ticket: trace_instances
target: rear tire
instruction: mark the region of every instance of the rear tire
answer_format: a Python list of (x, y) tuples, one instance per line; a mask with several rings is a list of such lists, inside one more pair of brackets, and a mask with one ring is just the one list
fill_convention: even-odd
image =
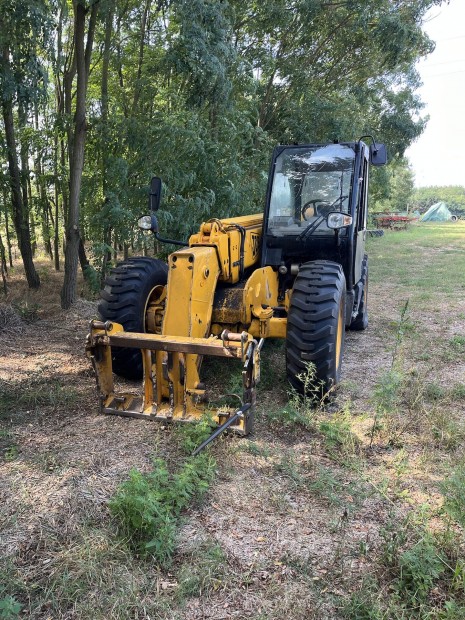
[(341, 265), (328, 261), (313, 261), (302, 265), (295, 280), (291, 298), (288, 319), (286, 349), (286, 367), (288, 379), (293, 387), (303, 395), (306, 387), (298, 375), (306, 374), (309, 361), (315, 365), (315, 390), (326, 392), (339, 382), (345, 336), (345, 309), (346, 287), (345, 278)]
[[(146, 332), (146, 308), (152, 292), (156, 286), (166, 285), (167, 281), (168, 267), (162, 260), (145, 257), (134, 257), (120, 263), (110, 271), (110, 275), (106, 278), (104, 288), (101, 292), (101, 300), (98, 307), (98, 311), (103, 321), (112, 321), (122, 324), (125, 330), (131, 332)], [(113, 372), (122, 377), (133, 380), (142, 378), (143, 369), (142, 356), (139, 349), (113, 347), (112, 352)]]
[(361, 279), (362, 283), (362, 289), (361, 298), (357, 315), (350, 323), (350, 329), (356, 331), (361, 331), (367, 329), (369, 321), (368, 314), (368, 257), (365, 253), (362, 265), (362, 275)]

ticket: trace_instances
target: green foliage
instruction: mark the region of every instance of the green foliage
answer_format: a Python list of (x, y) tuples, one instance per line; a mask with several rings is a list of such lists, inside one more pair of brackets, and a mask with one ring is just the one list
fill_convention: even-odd
[(439, 620), (462, 620), (465, 616), (465, 606), (462, 605), (453, 600), (447, 600), (444, 605), (444, 609), (439, 612), (438, 617)]
[(6, 462), (10, 462), (16, 460), (18, 456), (19, 452), (18, 446), (14, 444), (10, 444), (4, 451), (4, 458)]
[(265, 446), (253, 441), (248, 441), (240, 443), (239, 449), (243, 450), (243, 451), (247, 452), (253, 456), (258, 457), (268, 458), (271, 456), (272, 452), (269, 447)]
[(130, 471), (129, 480), (122, 484), (114, 498), (110, 502), (109, 506), (112, 513), (117, 519), (120, 533), (127, 539), (133, 549), (143, 555), (153, 554), (158, 562), (165, 563), (171, 556), (175, 547), (176, 522), (173, 513), (172, 498), (166, 490), (168, 483), (168, 474), (165, 463), (157, 460), (154, 464), (155, 470), (146, 476), (137, 470)]
[[(204, 452), (193, 458), (188, 456), (176, 473), (170, 475), (166, 462), (161, 458), (153, 460), (153, 469), (148, 473), (132, 470), (127, 481), (123, 482), (109, 504), (111, 512), (116, 519), (121, 536), (126, 539), (133, 550), (142, 556), (151, 556), (161, 565), (165, 565), (170, 561), (176, 546), (177, 527), (180, 514), (192, 501), (200, 499), (207, 490), (215, 474), (216, 463), (208, 453)], [(186, 425), (180, 432), (182, 445), (185, 451), (189, 453), (210, 434), (210, 421), (206, 419), (196, 424)]]
[(37, 321), (39, 317), (38, 312), (40, 308), (38, 304), (36, 303), (26, 300), (24, 301), (19, 301), (13, 304), (13, 306), (17, 313), (21, 318), (21, 319), (27, 323), (33, 323)]
[(328, 468), (319, 466), (317, 470), (315, 479), (308, 485), (309, 490), (315, 495), (324, 499), (332, 505), (337, 506), (343, 505), (346, 501), (347, 495), (351, 495), (351, 503), (354, 499), (354, 495), (359, 493), (359, 488), (355, 485), (351, 483), (349, 484), (346, 479), (342, 480), (338, 477), (334, 471)]
[(404, 377), (403, 373), (397, 370), (389, 370), (382, 374), (376, 386), (374, 394), (377, 410), (383, 413), (395, 411), (394, 410), (398, 407), (401, 396), (401, 388), (403, 387)]
[(186, 455), (190, 455), (198, 446), (210, 436), (214, 427), (216, 426), (211, 415), (206, 414), (197, 423), (191, 423), (178, 427), (175, 431), (181, 447), (183, 451)]
[(281, 426), (285, 428), (293, 428), (300, 426), (304, 428), (311, 429), (314, 427), (314, 420), (312, 420), (311, 411), (301, 405), (301, 403), (298, 397), (292, 396), (285, 406), (283, 407), (273, 409), (267, 413), (267, 419), (273, 424)]
[(440, 486), (442, 492), (444, 496), (444, 510), (456, 521), (463, 527), (465, 527), (465, 465), (462, 463), (457, 466), (442, 482)]
[(0, 620), (14, 620), (19, 617), (20, 612), (22, 607), (14, 598), (10, 596), (5, 597), (0, 599)]
[(457, 336), (452, 337), (449, 342), (450, 347), (458, 353), (461, 354), (465, 354), (465, 337), (457, 335)]
[[(447, 564), (445, 555), (435, 539), (420, 523), (414, 523), (416, 515), (414, 514), (402, 521), (392, 520), (380, 532), (384, 541), (382, 548), (382, 558), (386, 566), (390, 569), (393, 580), (393, 587), (397, 593), (400, 603), (409, 607), (416, 608), (425, 604), (432, 589), (445, 573)], [(422, 521), (422, 517), (418, 514), (418, 518)]]
[(459, 215), (465, 215), (465, 186), (430, 186), (416, 189), (412, 198), (412, 207), (419, 210), (420, 213), (424, 213), (434, 204), (441, 201), (445, 202), (452, 213)]
[(0, 43), (3, 49), (9, 50), (8, 59), (0, 62), (0, 91), (5, 99), (15, 99), (24, 106), (29, 106), (33, 101), (37, 101), (47, 95), (47, 70), (43, 55), (39, 53), (39, 49), (51, 51), (52, 27), (51, 11), (54, 3), (47, 0), (37, 0), (27, 3), (16, 2), (9, 0), (0, 0), (1, 32)]
[(352, 425), (350, 412), (345, 410), (334, 413), (331, 418), (321, 421), (318, 428), (324, 437), (326, 446), (330, 450), (339, 449), (349, 453), (354, 453), (358, 444), (358, 440), (352, 431)]
[(298, 488), (303, 488), (305, 481), (298, 463), (296, 461), (294, 455), (291, 451), (285, 451), (279, 460), (274, 465), (275, 470), (284, 476)]
[(182, 599), (188, 597), (207, 595), (227, 585), (222, 580), (225, 570), (226, 558), (224, 553), (218, 544), (210, 543), (204, 543), (194, 550), (193, 554), (182, 565), (177, 577), (179, 586), (178, 585), (177, 596)]
[(434, 382), (429, 382), (424, 385), (424, 390), (425, 398), (430, 401), (437, 402), (443, 400), (447, 391), (440, 385)]
[(425, 602), (433, 586), (444, 572), (445, 568), (444, 564), (444, 560), (435, 545), (431, 537), (426, 535), (410, 548), (402, 552), (398, 558), (399, 576), (396, 585), (401, 595), (405, 598), (410, 599), (414, 602), (419, 603)]
[(375, 177), (374, 197), (379, 199), (372, 201), (372, 211), (391, 212), (404, 212), (412, 210), (412, 200), (414, 189), (414, 177), (413, 172), (406, 158), (398, 158), (400, 159), (389, 161), (382, 174)]
[(465, 400), (465, 384), (461, 383), (458, 383), (452, 387), (450, 394), (453, 400), (455, 400), (460, 401)]
[(380, 605), (376, 598), (376, 584), (369, 579), (365, 579), (360, 590), (352, 593), (349, 599), (345, 604), (342, 611), (343, 617), (349, 620), (381, 620), (385, 617)]

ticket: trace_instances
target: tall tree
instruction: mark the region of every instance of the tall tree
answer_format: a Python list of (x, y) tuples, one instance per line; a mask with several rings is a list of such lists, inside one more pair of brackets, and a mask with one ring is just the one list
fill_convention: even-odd
[[(77, 77), (76, 92), (76, 101), (70, 155), (70, 183), (69, 204), (66, 227), (65, 269), (63, 286), (61, 292), (61, 307), (67, 309), (75, 302), (77, 295), (77, 272), (79, 257), (79, 248), (81, 240), (80, 229), (80, 206), (79, 202), (84, 161), (84, 152), (86, 136), (86, 98), (95, 26), (97, 15), (97, 1), (89, 6), (82, 0), (73, 0), (74, 20), (74, 51)], [(86, 15), (90, 10), (90, 16), (88, 22), (86, 43)]]
[(33, 255), (29, 220), (27, 183), (28, 168), (27, 145), (25, 140), (21, 138), (21, 148), (22, 170), (18, 158), (18, 145), (14, 109), (17, 105), (20, 125), (25, 127), (30, 104), (45, 91), (45, 78), (39, 55), (40, 46), (46, 46), (46, 32), (48, 23), (46, 3), (38, 0), (28, 3), (18, 3), (11, 0), (0, 0), (0, 85), (2, 112), (6, 141), (13, 221), (29, 288), (39, 288), (40, 279), (33, 262)]

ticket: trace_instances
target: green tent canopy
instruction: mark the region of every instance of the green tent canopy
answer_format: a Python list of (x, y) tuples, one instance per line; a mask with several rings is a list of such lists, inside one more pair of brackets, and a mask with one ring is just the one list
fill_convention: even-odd
[(420, 221), (424, 222), (427, 221), (447, 221), (452, 219), (452, 215), (447, 206), (445, 202), (441, 201), (434, 204), (425, 212)]

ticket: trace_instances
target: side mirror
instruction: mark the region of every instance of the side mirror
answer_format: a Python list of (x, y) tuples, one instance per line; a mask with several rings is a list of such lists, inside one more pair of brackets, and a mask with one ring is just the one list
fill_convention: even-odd
[(374, 143), (370, 145), (370, 161), (371, 165), (377, 166), (381, 166), (387, 164), (387, 153), (385, 144), (379, 143)]
[(150, 211), (157, 211), (159, 208), (161, 200), (162, 187), (162, 183), (159, 177), (154, 176), (151, 181), (150, 187), (149, 202), (149, 207)]

